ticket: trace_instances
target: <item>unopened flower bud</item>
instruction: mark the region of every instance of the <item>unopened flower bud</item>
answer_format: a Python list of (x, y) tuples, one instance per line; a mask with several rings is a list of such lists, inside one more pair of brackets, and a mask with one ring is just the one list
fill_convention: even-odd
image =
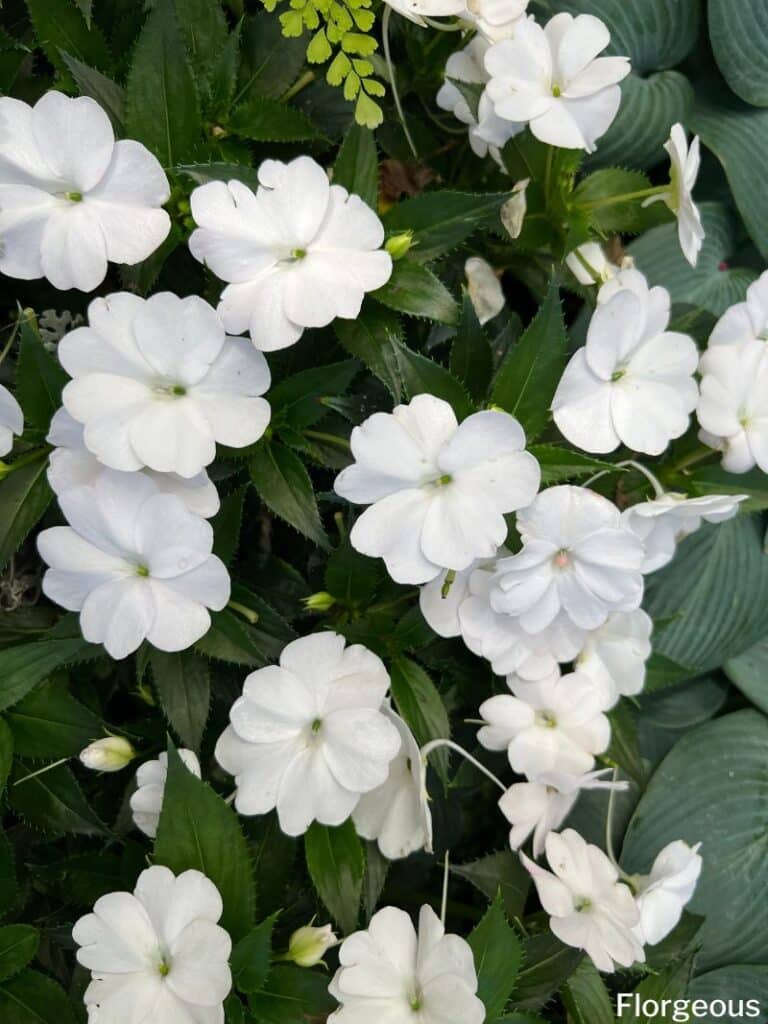
[(336, 603), (336, 599), (329, 592), (317, 592), (304, 599), (303, 603), (307, 611), (318, 612), (325, 612), (331, 609)]
[(511, 239), (516, 239), (520, 236), (527, 211), (527, 199), (526, 192), (530, 179), (523, 179), (515, 184), (512, 190), (512, 196), (502, 205), (500, 213), (502, 223)]
[(289, 942), (288, 953), (286, 958), (301, 967), (312, 967), (321, 962), (327, 950), (337, 945), (339, 941), (330, 924), (321, 927), (305, 926), (300, 928), (291, 935)]
[(136, 752), (131, 743), (122, 737), (110, 736), (93, 742), (80, 753), (79, 758), (83, 765), (92, 770), (107, 772), (119, 771), (131, 762), (136, 756)]
[(505, 301), (504, 294), (499, 280), (494, 270), (488, 262), (481, 257), (473, 256), (467, 259), (465, 265), (465, 272), (470, 299), (479, 323), (483, 325), (500, 313), (504, 307)]
[(388, 238), (385, 243), (385, 249), (390, 255), (395, 262), (404, 257), (413, 245), (413, 231), (407, 231)]

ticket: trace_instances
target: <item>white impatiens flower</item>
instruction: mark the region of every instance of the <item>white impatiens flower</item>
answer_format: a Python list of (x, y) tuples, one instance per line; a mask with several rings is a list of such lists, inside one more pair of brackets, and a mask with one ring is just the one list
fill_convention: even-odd
[(768, 351), (768, 270), (748, 287), (745, 301), (732, 305), (720, 318), (713, 329), (708, 342), (710, 347), (721, 345), (740, 345), (747, 342), (760, 342)]
[(511, 677), (508, 682), (516, 695), (501, 694), (491, 697), (480, 706), (480, 715), (487, 724), (478, 731), (478, 741), (489, 750), (506, 750), (510, 764), (514, 771), (534, 779), (544, 772), (551, 772), (578, 775), (588, 772), (594, 767), (594, 755), (604, 752), (610, 741), (610, 723), (601, 708), (600, 697), (589, 677), (575, 673), (561, 677), (558, 670), (543, 680), (524, 682)]
[[(131, 813), (135, 826), (151, 838), (156, 837), (162, 808), (168, 768), (168, 755), (164, 751), (156, 759), (145, 762), (138, 769), (136, 775), (137, 788), (130, 798)], [(201, 778), (201, 771), (199, 761), (195, 753), (187, 749), (181, 748), (176, 751), (186, 767), (196, 778)]]
[(692, 266), (696, 266), (705, 236), (699, 211), (692, 198), (692, 192), (698, 176), (701, 161), (700, 154), (700, 139), (695, 136), (689, 148), (684, 128), (679, 122), (671, 127), (670, 137), (664, 147), (670, 157), (671, 164), (669, 189), (646, 200), (643, 205), (647, 206), (658, 201), (663, 201), (677, 218), (680, 247), (686, 259)]
[[(54, 414), (46, 440), (57, 447), (51, 452), (47, 476), (52, 490), (59, 496), (76, 487), (93, 484), (103, 472), (115, 473), (120, 471), (109, 470), (86, 448), (83, 436), (83, 425), (79, 423), (62, 407)], [(161, 492), (177, 495), (193, 513), (207, 519), (218, 512), (220, 504), (216, 488), (204, 470), (192, 478), (186, 478), (170, 473), (159, 473), (145, 468), (142, 473), (151, 478)]]
[(460, 17), (474, 25), (484, 39), (494, 42), (514, 36), (518, 28), (522, 22), (530, 0), (466, 0), (466, 5)]
[(579, 283), (585, 286), (591, 286), (597, 284), (603, 285), (617, 274), (621, 268), (609, 261), (605, 253), (603, 246), (596, 242), (588, 242), (569, 253), (564, 261)]
[(626, 288), (596, 308), (589, 326), (586, 344), (573, 355), (562, 376), (552, 403), (553, 417), (561, 433), (573, 444), (591, 453), (608, 453), (623, 444), (636, 451), (654, 455), (660, 455), (670, 442), (685, 433), (699, 397), (694, 375), (698, 365), (698, 352), (695, 342), (687, 335), (669, 331), (670, 297), (665, 288), (654, 287), (644, 296)]
[(587, 633), (585, 643), (575, 662), (575, 670), (580, 674), (589, 676), (600, 695), (601, 710), (608, 710), (615, 706), (621, 696), (634, 696), (642, 691), (645, 684), (646, 664), (652, 652), (651, 637), (653, 622), (644, 610), (638, 609), (627, 613), (616, 613), (610, 616), (604, 625)]
[(459, 425), (449, 403), (430, 394), (420, 394), (408, 404), (397, 406), (391, 414), (375, 413), (352, 431), (350, 442), (355, 463), (343, 470), (335, 480), (335, 492), (353, 503), (371, 505), (357, 520), (349, 536), (354, 548), (364, 554), (383, 558), (391, 577), (399, 583), (426, 583), (446, 569), (464, 570), (477, 558), (492, 558), (508, 532), (503, 514), (525, 507), (532, 501), (539, 487), (540, 471), (537, 461), (525, 449), (525, 436), (519, 422), (505, 412), (487, 411), (472, 414)]
[(467, 288), (471, 302), (479, 323), (483, 325), (495, 317), (505, 308), (505, 298), (501, 284), (491, 265), (481, 257), (474, 256), (468, 258), (465, 263), (465, 273), (467, 281)]
[(465, 9), (465, 0), (385, 0), (388, 6), (411, 21), (423, 27), (427, 26), (426, 18), (435, 18), (455, 16), (463, 13)]
[(252, 672), (246, 679), (242, 695), (232, 706), (229, 725), (216, 744), (216, 759), (223, 768), (235, 776), (237, 789), (235, 807), (244, 815), (264, 814), (276, 807), (281, 829), (290, 836), (302, 835), (314, 820), (326, 825), (341, 825), (350, 815), (363, 795), (386, 783), (391, 763), (403, 745), (397, 726), (380, 709), (389, 687), (389, 677), (381, 659), (361, 645), (345, 646), (344, 637), (331, 632), (315, 634), (293, 641), (283, 649), (279, 664)]
[(512, 850), (518, 850), (533, 832), (533, 855), (538, 859), (544, 851), (546, 838), (550, 833), (559, 829), (575, 805), (581, 791), (600, 789), (627, 790), (629, 784), (625, 781), (606, 781), (604, 777), (612, 772), (610, 768), (581, 775), (547, 772), (538, 775), (534, 781), (516, 783), (499, 799), (499, 807), (511, 826), (509, 841)]
[(385, 705), (381, 710), (395, 726), (401, 738), (401, 750), (390, 764), (388, 778), (378, 788), (362, 796), (352, 815), (356, 831), (365, 839), (377, 841), (381, 853), (390, 860), (402, 858), (422, 848), (432, 853), (432, 821), (426, 791), (423, 784), (419, 747), (408, 726), (392, 709)]
[(701, 395), (697, 409), (697, 416), (702, 429), (698, 437), (706, 444), (723, 452), (722, 465), (728, 472), (745, 473), (757, 465), (763, 472), (768, 473), (768, 348), (764, 342), (748, 340), (742, 343), (710, 345), (700, 361)]
[(58, 92), (48, 92), (33, 106), (7, 96), (0, 100), (0, 272), (25, 281), (45, 277), (59, 290), (74, 288), (87, 292), (99, 287), (106, 275), (108, 262), (135, 265), (146, 259), (166, 239), (172, 222), (162, 206), (170, 197), (169, 183), (158, 160), (140, 143), (130, 140), (116, 141), (110, 121), (104, 110), (89, 97), (70, 98)]
[(209, 609), (222, 610), (230, 598), (229, 574), (220, 559), (212, 554), (213, 532), (209, 523), (192, 513), (177, 496), (161, 492), (146, 475), (104, 472), (93, 485), (73, 489), (60, 496), (59, 503), (69, 525), (46, 529), (38, 535), (38, 550), (49, 567), (41, 584), (47, 597), (68, 610), (80, 612), (80, 627), (86, 641), (102, 644), (113, 658), (120, 659), (135, 651), (145, 639), (163, 651), (180, 651), (194, 644), (210, 629)]
[(550, 917), (550, 926), (555, 936), (567, 945), (584, 950), (599, 970), (611, 973), (617, 965), (624, 967), (645, 961), (644, 950), (634, 931), (641, 917), (629, 887), (618, 881), (617, 869), (599, 848), (587, 842), (571, 828), (561, 833), (550, 833), (545, 842), (547, 859), (554, 874), (543, 869), (521, 854), (521, 859), (532, 877), (544, 910)]
[(524, 545), (519, 553), (499, 561), (491, 592), (491, 606), (496, 611), (518, 617), (519, 624), (529, 633), (539, 633), (553, 623), (564, 620), (581, 629), (597, 629), (614, 611), (632, 611), (640, 606), (643, 593), (643, 578), (640, 570), (644, 559), (643, 543), (623, 522), (619, 510), (607, 499), (584, 487), (561, 485), (544, 490), (531, 505), (518, 514), (517, 525)]
[(667, 492), (659, 494), (656, 498), (632, 506), (624, 511), (623, 518), (627, 524), (643, 541), (646, 555), (642, 569), (643, 573), (651, 573), (668, 564), (674, 556), (678, 542), (698, 530), (703, 522), (714, 523), (724, 522), (737, 514), (740, 503), (748, 499), (748, 495), (713, 495), (691, 498), (683, 494)]
[(467, 46), (449, 57), (445, 69), (445, 82), (437, 93), (436, 102), (441, 109), (449, 111), (462, 123), (468, 126), (469, 143), (474, 153), (481, 158), (489, 154), (501, 167), (502, 163), (500, 151), (508, 140), (523, 130), (524, 126), (498, 117), (494, 112), (492, 101), (485, 90), (481, 93), (475, 113), (455, 82), (465, 83), (469, 85), (484, 85), (489, 77), (484, 65), (484, 58), (490, 44), (479, 35), (473, 38)]
[(223, 912), (221, 896), (215, 885), (201, 872), (189, 869), (176, 877), (167, 867), (153, 866), (140, 873), (133, 893), (115, 891), (96, 900), (92, 913), (80, 918), (73, 927), (73, 938), (78, 947), (77, 961), (92, 973), (84, 998), (90, 1020), (100, 1024), (125, 1024), (129, 1021), (163, 1024), (224, 1024), (223, 1002), (231, 990), (232, 981), (228, 962), (233, 944), (227, 932), (217, 924)]
[(633, 876), (632, 881), (636, 891), (636, 900), (640, 915), (640, 922), (636, 933), (641, 942), (654, 946), (667, 936), (679, 922), (684, 908), (693, 896), (703, 865), (699, 851), (701, 842), (691, 847), (682, 840), (677, 840), (666, 846), (657, 856), (648, 876)]
[(18, 402), (8, 389), (0, 384), (0, 458), (11, 452), (14, 435), (22, 435), (24, 423), (23, 413)]
[(329, 988), (330, 994), (342, 1005), (328, 1018), (329, 1024), (417, 1024), (484, 1024), (486, 1011), (477, 994), (477, 976), (472, 950), (465, 940), (455, 935), (446, 935), (439, 918), (429, 906), (423, 906), (420, 911), (418, 935), (407, 913), (394, 907), (385, 907), (373, 916), (367, 930), (354, 933), (345, 940), (339, 951), (340, 966)]
[(66, 385), (61, 399), (70, 415), (84, 426), (84, 444), (104, 464), (116, 470), (133, 471), (143, 467), (188, 478), (195, 476), (215, 458), (216, 442), (239, 449), (260, 439), (270, 419), (270, 404), (261, 396), (271, 384), (266, 359), (242, 338), (228, 338), (216, 312), (203, 300), (194, 296), (182, 299), (170, 293), (159, 293), (146, 300), (125, 292), (91, 302), (88, 326), (76, 329), (59, 342), (58, 357), (73, 380)]
[(227, 330), (237, 335), (248, 331), (256, 348), (269, 352), (296, 344), (305, 329), (327, 326), (335, 318), (353, 319), (358, 316), (365, 293), (382, 287), (392, 274), (392, 258), (381, 248), (385, 232), (377, 215), (362, 200), (339, 185), (331, 185), (323, 168), (308, 156), (301, 156), (287, 164), (274, 160), (265, 160), (258, 169), (259, 187), (256, 193), (240, 182), (211, 182), (195, 189), (191, 197), (192, 214), (198, 226), (189, 239), (191, 254), (227, 283), (217, 310)]
[(544, 29), (532, 19), (522, 19), (511, 39), (505, 39), (493, 45), (485, 56), (485, 65), (490, 77), (487, 87), (496, 115), (508, 121), (528, 123), (535, 138), (555, 146), (594, 152), (597, 141), (609, 128), (619, 109), (621, 98), (619, 83), (631, 70), (626, 57), (598, 57), (610, 42), (610, 34), (603, 21), (586, 13), (575, 17), (565, 12), (552, 18)]

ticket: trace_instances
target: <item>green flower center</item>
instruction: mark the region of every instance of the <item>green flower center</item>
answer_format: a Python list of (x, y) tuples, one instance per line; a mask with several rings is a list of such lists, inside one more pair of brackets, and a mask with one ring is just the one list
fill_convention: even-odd
[(135, 572), (139, 577), (146, 578), (150, 576), (150, 571), (148, 567), (142, 564), (136, 566)]
[(322, 719), (316, 718), (312, 723), (311, 727), (311, 731), (316, 734), (319, 732), (322, 726)]
[(555, 84), (552, 87), (552, 93), (553, 97), (558, 98), (562, 95), (562, 91), (559, 85)]
[(69, 201), (75, 203), (82, 202), (83, 198), (83, 194), (79, 192), (75, 191), (65, 193), (65, 198)]

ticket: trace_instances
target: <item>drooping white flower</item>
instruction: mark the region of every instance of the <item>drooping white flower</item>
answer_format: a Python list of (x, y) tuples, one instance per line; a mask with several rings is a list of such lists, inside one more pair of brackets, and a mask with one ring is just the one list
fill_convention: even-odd
[(679, 922), (684, 908), (693, 896), (703, 865), (703, 860), (699, 853), (701, 842), (691, 847), (681, 839), (667, 845), (657, 856), (648, 876), (633, 876), (640, 919), (636, 932), (639, 940), (649, 945), (655, 945), (667, 936)]
[(267, 352), (296, 344), (305, 328), (328, 326), (334, 318), (353, 319), (358, 316), (365, 293), (385, 285), (392, 272), (392, 258), (382, 247), (385, 232), (377, 215), (360, 198), (339, 185), (331, 185), (323, 168), (308, 156), (301, 156), (286, 164), (275, 160), (265, 160), (258, 169), (259, 187), (256, 193), (240, 182), (211, 182), (195, 189), (191, 197), (192, 214), (198, 226), (189, 239), (191, 254), (227, 283), (217, 310), (227, 330), (236, 335), (248, 331), (256, 348)]
[(697, 416), (702, 429), (699, 436), (704, 443), (723, 452), (722, 466), (731, 473), (745, 473), (757, 465), (764, 473), (768, 471), (768, 348), (764, 342), (748, 340), (737, 344), (711, 344), (700, 360), (701, 394), (697, 409)]
[(541, 492), (532, 504), (518, 514), (517, 525), (524, 545), (519, 553), (499, 561), (491, 592), (491, 606), (496, 611), (517, 617), (522, 628), (531, 633), (538, 633), (554, 623), (565, 620), (582, 629), (597, 629), (614, 611), (632, 611), (639, 607), (643, 593), (643, 579), (640, 570), (644, 557), (643, 544), (622, 520), (618, 509), (607, 499), (584, 487), (558, 485)]
[(752, 341), (762, 342), (768, 349), (768, 292), (768, 270), (748, 287), (745, 301), (733, 305), (720, 317), (709, 338), (709, 347), (721, 345), (739, 345)]
[(596, 242), (587, 242), (568, 254), (564, 261), (579, 283), (585, 286), (601, 285), (611, 279), (620, 271), (620, 267), (608, 260), (602, 245)]
[(167, 1024), (223, 1024), (223, 1002), (231, 990), (231, 976), (228, 962), (232, 946), (228, 933), (217, 924), (224, 910), (217, 887), (201, 872), (189, 869), (176, 877), (167, 867), (153, 866), (140, 873), (133, 893), (114, 892), (97, 899), (92, 912), (79, 919), (72, 929), (79, 963), (91, 972), (91, 980), (83, 999), (98, 1024), (124, 1024), (131, 1022), (163, 1022)]
[(59, 359), (73, 380), (65, 386), (62, 397), (65, 408), (84, 428), (84, 445), (105, 464), (116, 470), (133, 471), (146, 466), (159, 472), (175, 473), (186, 478), (195, 476), (215, 458), (216, 442), (239, 448), (255, 442), (263, 433), (270, 419), (270, 405), (261, 395), (269, 388), (270, 376), (265, 358), (242, 338), (228, 338), (216, 313), (206, 302), (194, 296), (181, 299), (170, 293), (159, 293), (146, 300), (125, 292), (93, 301), (89, 308), (89, 326), (76, 329), (61, 340), (58, 347)]
[(513, 37), (522, 22), (530, 0), (466, 0), (465, 8), (459, 16), (474, 25), (484, 39), (493, 42), (506, 38)]
[(588, 452), (607, 453), (624, 444), (635, 451), (660, 455), (670, 442), (685, 433), (698, 400), (698, 388), (694, 377), (698, 364), (698, 350), (692, 337), (668, 330), (671, 297), (663, 287), (649, 289), (645, 298), (628, 289), (620, 291), (607, 302), (598, 305), (591, 319), (586, 344), (573, 355), (564, 372), (555, 394), (552, 406), (554, 420), (560, 431), (570, 442)]
[(393, 580), (403, 583), (424, 583), (435, 578), (444, 568), (462, 570), (479, 558), (492, 558), (508, 532), (503, 515), (529, 505), (537, 491), (541, 474), (535, 458), (525, 451), (525, 435), (517, 420), (504, 412), (486, 411), (473, 414), (459, 425), (450, 404), (434, 396), (422, 393), (406, 405), (397, 406), (392, 414), (376, 413), (351, 432), (351, 449), (356, 461), (337, 476), (334, 486), (336, 493), (354, 503), (371, 505), (357, 520), (349, 536), (354, 547), (363, 554), (383, 558)]
[(490, 77), (487, 89), (497, 115), (507, 121), (528, 123), (533, 134), (541, 141), (559, 147), (594, 151), (597, 141), (608, 129), (616, 116), (621, 100), (620, 82), (631, 70), (626, 57), (598, 57), (610, 42), (610, 34), (603, 21), (591, 15), (583, 14), (576, 17), (563, 12), (552, 18), (544, 29), (532, 19), (522, 19), (511, 39), (505, 39), (493, 45), (485, 56), (485, 65)]
[(680, 247), (687, 261), (695, 268), (705, 235), (699, 211), (692, 198), (692, 192), (698, 176), (701, 161), (700, 154), (700, 141), (698, 136), (694, 137), (689, 148), (684, 128), (679, 122), (671, 127), (670, 137), (664, 147), (670, 157), (671, 164), (669, 190), (646, 200), (643, 205), (647, 206), (657, 201), (663, 201), (677, 218)]
[(328, 989), (341, 1006), (329, 1016), (329, 1024), (444, 1024), (484, 1024), (486, 1008), (477, 996), (477, 977), (472, 950), (465, 940), (455, 935), (447, 935), (438, 917), (428, 905), (420, 910), (418, 935), (407, 913), (394, 907), (385, 907), (373, 916), (367, 930), (354, 933), (345, 940), (339, 951), (340, 967)]
[(66, 609), (80, 612), (80, 627), (86, 641), (103, 644), (112, 658), (121, 659), (136, 650), (145, 639), (162, 651), (180, 651), (192, 645), (206, 633), (211, 623), (208, 609), (221, 610), (230, 597), (230, 580), (223, 562), (212, 554), (213, 532), (209, 523), (192, 513), (177, 496), (160, 492), (152, 480), (142, 474), (117, 474), (107, 470), (93, 485), (69, 490), (58, 499), (69, 526), (48, 528), (38, 535), (38, 550), (49, 567), (43, 578), (43, 591), (49, 598)]
[(639, 608), (633, 612), (612, 614), (603, 626), (587, 633), (584, 645), (573, 664), (576, 672), (590, 677), (600, 695), (601, 710), (608, 710), (615, 706), (621, 696), (632, 696), (641, 692), (645, 684), (646, 663), (652, 653), (651, 636), (653, 624), (646, 612)]
[(606, 781), (605, 777), (612, 769), (605, 769), (581, 775), (547, 772), (538, 775), (535, 780), (515, 784), (499, 799), (499, 808), (512, 826), (509, 839), (512, 850), (518, 850), (533, 832), (533, 855), (538, 859), (544, 851), (546, 839), (550, 832), (558, 830), (570, 813), (582, 791), (598, 789), (626, 790), (629, 784), (624, 781)]
[(480, 706), (480, 715), (486, 723), (478, 732), (478, 741), (489, 750), (506, 750), (510, 764), (514, 771), (534, 779), (544, 772), (580, 775), (590, 771), (594, 765), (594, 755), (602, 753), (610, 743), (610, 723), (601, 710), (600, 696), (590, 678), (575, 673), (560, 677), (559, 670), (544, 679), (530, 682), (513, 681), (515, 695), (502, 694), (491, 697)]
[(79, 760), (85, 767), (95, 771), (110, 772), (119, 771), (130, 763), (137, 755), (132, 745), (127, 739), (117, 736), (108, 736), (91, 743), (79, 753)]
[(13, 435), (21, 435), (24, 425), (23, 412), (18, 402), (8, 389), (0, 384), (0, 457), (4, 456), (10, 452), (13, 446)]
[(385, 704), (381, 710), (397, 729), (401, 739), (401, 749), (390, 764), (388, 777), (379, 787), (363, 795), (352, 814), (353, 821), (358, 834), (367, 840), (376, 840), (382, 854), (390, 860), (401, 859), (418, 850), (432, 851), (432, 822), (426, 790), (423, 784), (419, 747), (410, 730), (401, 717)]
[(96, 289), (106, 277), (108, 262), (133, 265), (145, 260), (163, 242), (170, 230), (170, 217), (161, 207), (170, 197), (169, 183), (157, 159), (142, 144), (131, 140), (116, 141), (107, 113), (89, 97), (71, 98), (54, 91), (45, 94), (33, 107), (11, 97), (0, 97), (0, 271), (8, 276), (28, 280), (46, 277), (59, 291), (74, 288), (87, 292)]
[(339, 825), (349, 817), (363, 795), (384, 784), (388, 776), (390, 764), (401, 749), (401, 738), (396, 725), (380, 709), (389, 688), (389, 677), (379, 657), (360, 645), (345, 646), (344, 638), (334, 633), (317, 633), (291, 642), (281, 651), (280, 664), (255, 671), (246, 678), (242, 695), (232, 706), (229, 725), (217, 742), (216, 758), (221, 766), (236, 777), (235, 807), (244, 815), (264, 814), (276, 807), (281, 829), (290, 836), (303, 834), (314, 819), (325, 825)]
[(643, 541), (646, 555), (642, 569), (643, 573), (651, 573), (668, 564), (674, 556), (678, 542), (698, 530), (703, 522), (716, 523), (724, 522), (737, 514), (740, 503), (748, 499), (748, 495), (712, 495), (693, 498), (673, 492), (665, 492), (653, 499), (631, 506), (623, 512), (623, 518), (627, 524)]
[(465, 8), (465, 0), (385, 0), (388, 6), (409, 20), (423, 27), (427, 26), (426, 18), (433, 18), (448, 17), (462, 14)]
[[(105, 470), (105, 466), (86, 448), (83, 436), (83, 425), (79, 423), (62, 407), (54, 414), (46, 440), (57, 447), (51, 452), (47, 476), (52, 490), (59, 496), (74, 488), (93, 484), (104, 471), (117, 474), (117, 470)], [(160, 492), (176, 494), (194, 514), (207, 518), (216, 515), (220, 506), (217, 490), (204, 470), (192, 478), (185, 478), (172, 473), (161, 473), (145, 468), (141, 472), (152, 479)]]
[[(143, 763), (136, 772), (137, 787), (129, 801), (134, 824), (149, 837), (156, 838), (162, 808), (168, 768), (168, 754), (162, 751), (157, 758)], [(180, 748), (177, 753), (188, 770), (198, 778), (201, 778), (201, 770), (198, 758), (192, 750)]]
[(521, 236), (527, 211), (527, 189), (530, 182), (530, 178), (517, 181), (513, 187), (511, 197), (505, 201), (500, 210), (500, 218), (505, 229), (511, 239), (515, 240)]
[(338, 945), (340, 941), (333, 930), (332, 925), (328, 924), (321, 927), (311, 925), (302, 927), (294, 931), (289, 940), (287, 959), (301, 967), (312, 967), (323, 962), (323, 957), (328, 950)]
[(482, 326), (495, 317), (505, 308), (505, 296), (498, 277), (489, 263), (481, 257), (474, 256), (468, 258), (465, 263), (465, 272), (469, 296), (479, 322)]
[(494, 113), (493, 104), (486, 91), (481, 94), (475, 113), (455, 82), (477, 85), (485, 84), (489, 77), (483, 61), (490, 44), (478, 34), (465, 48), (452, 54), (448, 59), (445, 70), (445, 81), (438, 92), (436, 102), (441, 109), (449, 111), (462, 123), (467, 125), (469, 142), (474, 153), (481, 158), (489, 154), (502, 167), (500, 151), (508, 140), (523, 130), (523, 125), (501, 119)]
[(630, 889), (618, 880), (617, 870), (601, 850), (586, 841), (571, 828), (559, 833), (551, 832), (545, 842), (547, 859), (554, 874), (543, 869), (521, 854), (523, 863), (531, 875), (543, 907), (550, 918), (550, 926), (555, 936), (567, 945), (584, 950), (599, 970), (611, 973), (617, 965), (624, 967), (645, 961), (644, 949), (633, 932), (639, 920), (639, 913)]

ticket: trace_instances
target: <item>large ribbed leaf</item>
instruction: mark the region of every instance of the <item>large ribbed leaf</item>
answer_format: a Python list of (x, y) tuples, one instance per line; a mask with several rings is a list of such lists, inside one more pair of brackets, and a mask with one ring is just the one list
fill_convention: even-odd
[(703, 673), (742, 653), (768, 633), (768, 555), (764, 550), (762, 524), (757, 516), (741, 516), (718, 526), (705, 526), (680, 545), (675, 560), (666, 568), (648, 578), (644, 605), (657, 624), (654, 633), (654, 651), (686, 668), (688, 678)]
[(709, 0), (709, 33), (716, 60), (721, 71), (733, 91), (748, 103), (758, 106), (768, 106), (768, 7), (764, 0)]
[(631, 872), (647, 872), (661, 848), (678, 838), (692, 844), (703, 840), (703, 872), (688, 910), (707, 917), (702, 932), (703, 948), (697, 965), (701, 970), (735, 962), (768, 963), (768, 947), (765, 942), (768, 922), (768, 778), (765, 768), (768, 745), (768, 719), (754, 710), (745, 710), (708, 722), (684, 736), (661, 763), (632, 817), (625, 839), (621, 865)]
[(676, 222), (662, 225), (652, 229), (630, 245), (628, 251), (652, 284), (664, 286), (670, 292), (673, 303), (687, 304), (701, 308), (718, 317), (733, 303), (743, 301), (747, 286), (758, 276), (754, 270), (743, 268), (729, 268), (728, 262), (736, 246), (735, 226), (733, 218), (724, 205), (712, 203), (703, 203), (701, 209), (706, 236), (696, 268), (692, 268), (685, 259), (680, 248)]
[[(693, 980), (688, 992), (690, 999), (695, 1000), (705, 999), (710, 1005), (716, 1000), (723, 1000), (727, 1004), (730, 998), (736, 1005), (743, 1000), (746, 1009), (746, 1003), (750, 1000), (755, 1000), (760, 1007), (768, 1007), (768, 967), (751, 964), (733, 964), (704, 974)], [(701, 1024), (715, 1024), (716, 1018), (712, 1015), (700, 1019)], [(759, 1017), (752, 1016), (752, 1019), (759, 1022)], [(744, 1012), (744, 1019), (749, 1019)]]
[(735, 658), (728, 661), (724, 667), (727, 675), (734, 685), (760, 709), (768, 715), (768, 638), (765, 638)]

